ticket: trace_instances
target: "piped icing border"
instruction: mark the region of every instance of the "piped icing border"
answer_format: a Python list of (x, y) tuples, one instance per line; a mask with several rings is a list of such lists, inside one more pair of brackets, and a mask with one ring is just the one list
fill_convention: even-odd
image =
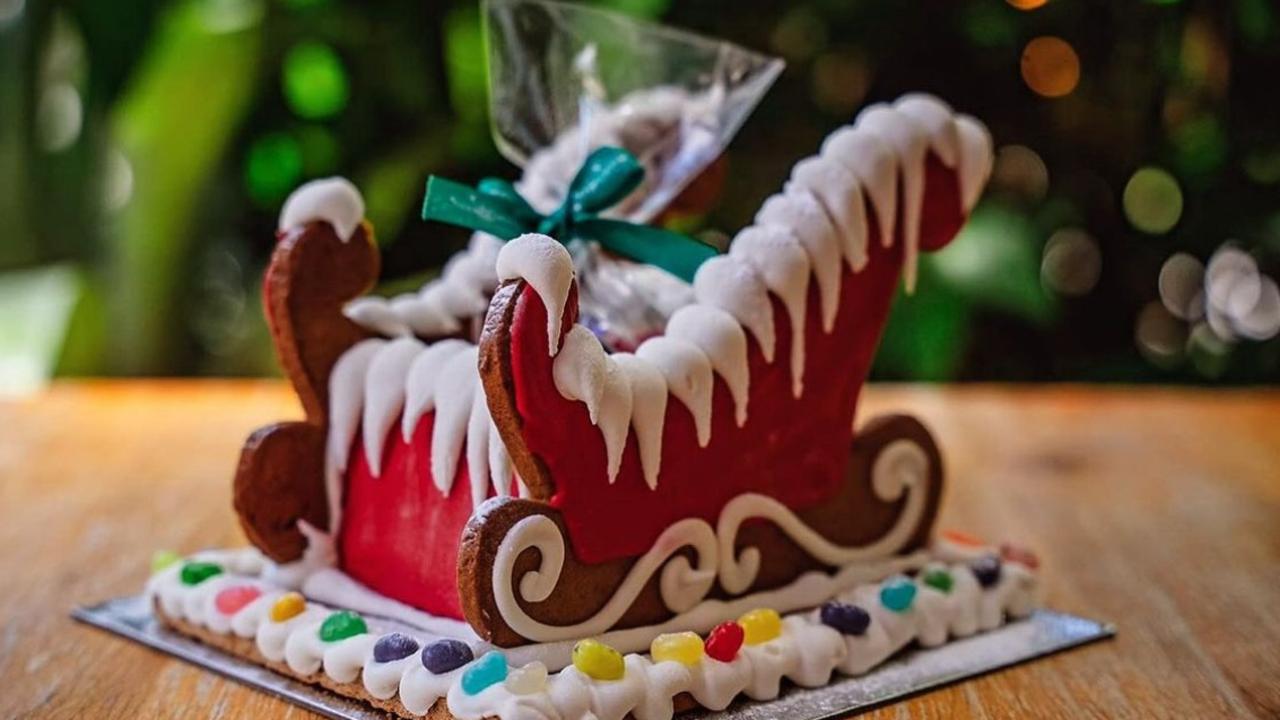
[(550, 718), (620, 720), (630, 714), (641, 720), (661, 720), (675, 715), (674, 697), (687, 692), (702, 706), (719, 711), (741, 694), (760, 701), (777, 697), (783, 677), (808, 688), (825, 685), (834, 673), (862, 675), (913, 642), (927, 648), (999, 626), (1009, 618), (1023, 618), (1035, 608), (1038, 583), (1035, 558), (1024, 551), (996, 551), (990, 547), (959, 545), (944, 540), (912, 577), (900, 575), (862, 583), (832, 595), (819, 609), (782, 616), (768, 608), (747, 609), (737, 620), (712, 628), (705, 639), (686, 631), (656, 637), (648, 653), (621, 654), (597, 640), (576, 643), (569, 662), (562, 643), (500, 651), (475, 641), (461, 642), (408, 630), (400, 625), (307, 600), (263, 579), (267, 564), (255, 551), (216, 551), (200, 553), (157, 572), (148, 584), (148, 595), (166, 617), (219, 635), (250, 640), (259, 656), (305, 677), (320, 675), (381, 700), (398, 699), (398, 710), (411, 717), (423, 716), (442, 699), (452, 716), (464, 720), (494, 717), (511, 720)]
[(820, 153), (797, 164), (783, 191), (764, 203), (753, 225), (738, 233), (726, 254), (706, 261), (693, 280), (696, 303), (680, 309), (669, 321), (665, 334), (644, 341), (633, 354), (607, 354), (586, 328), (572, 328), (559, 348), (560, 324), (574, 269), (568, 252), (552, 239), (531, 233), (506, 243), (498, 253), (498, 279), (527, 281), (546, 306), (555, 384), (563, 398), (583, 402), (605, 441), (608, 483), (615, 480), (629, 431), (635, 430), (644, 480), (653, 489), (659, 482), (662, 458), (661, 439), (668, 394), (691, 412), (699, 447), (710, 443), (714, 376), (722, 377), (734, 398), (735, 421), (740, 427), (748, 417), (749, 379), (746, 337), (754, 338), (767, 362), (773, 362), (777, 335), (770, 294), (781, 302), (792, 331), (791, 358), (793, 392), (798, 398), (804, 391), (804, 328), (810, 278), (817, 284), (824, 333), (831, 331), (839, 305), (841, 258), (855, 274), (866, 267), (869, 223), (865, 208), (872, 207), (885, 246), (892, 242), (901, 204), (905, 260), (904, 281), (909, 291), (914, 286), (924, 194), (925, 158), (930, 151), (958, 176), (963, 211), (970, 212), (991, 170), (991, 139), (982, 125), (928, 95), (907, 95), (892, 105), (878, 104), (864, 110), (853, 125), (837, 130), (824, 142)]

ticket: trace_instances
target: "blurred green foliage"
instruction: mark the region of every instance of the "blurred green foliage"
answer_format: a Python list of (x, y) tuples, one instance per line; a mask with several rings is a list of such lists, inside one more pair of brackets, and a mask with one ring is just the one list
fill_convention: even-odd
[[(610, 0), (600, 5), (721, 37), (787, 58), (788, 69), (730, 148), (731, 187), (701, 226), (731, 231), (745, 224), (796, 162), (863, 105), (914, 90), (931, 91), (988, 123), (1001, 149), (990, 191), (960, 239), (922, 265), (920, 291), (897, 305), (874, 371), (881, 378), (1236, 382), (1274, 382), (1280, 373), (1280, 342), (1215, 343), (1198, 327), (1159, 315), (1157, 279), (1163, 261), (1178, 250), (1203, 259), (1234, 238), (1273, 276), (1280, 248), (1280, 106), (1269, 97), (1280, 68), (1280, 11), (1268, 0), (1048, 0), (926, 0), (672, 2), (668, 0)], [(272, 246), (275, 214), (288, 191), (305, 179), (339, 172), (361, 186), (383, 250), (386, 283), (407, 288), (427, 276), (465, 241), (464, 233), (415, 220), (423, 178), (432, 172), (464, 180), (516, 171), (499, 158), (489, 135), (482, 32), (476, 0), (116, 0), (0, 0), (0, 389), (36, 382), (49, 374), (262, 374), (276, 372), (258, 298), (258, 281)], [(1080, 73), (1062, 98), (1037, 95), (1026, 73), (1028, 41), (1047, 34), (1067, 41)], [(1141, 344), (1143, 317), (1158, 317), (1172, 351), (1155, 357)], [(1134, 174), (1146, 166), (1159, 169), (1155, 183)], [(1172, 181), (1182, 207), (1172, 207), (1165, 177)]]

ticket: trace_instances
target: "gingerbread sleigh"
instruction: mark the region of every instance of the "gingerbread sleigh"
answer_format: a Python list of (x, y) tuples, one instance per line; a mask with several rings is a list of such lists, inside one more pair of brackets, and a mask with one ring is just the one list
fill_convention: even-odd
[[(772, 700), (790, 683), (820, 688), (836, 674), (861, 675), (912, 644), (930, 648), (1026, 616), (1034, 609), (1038, 585), (1034, 554), (933, 530), (945, 479), (939, 450), (921, 422), (901, 414), (854, 423), (858, 398), (899, 281), (913, 285), (917, 257), (951, 242), (980, 194), (992, 162), (986, 129), (931, 96), (913, 95), (867, 109), (802, 162), (722, 255), (697, 248), (686, 296), (657, 332), (627, 351), (580, 321), (584, 277), (563, 238), (580, 252), (584, 227), (667, 241), (658, 231), (596, 222), (573, 193), (600, 156), (626, 169), (625, 149), (590, 152), (578, 176), (523, 213), (561, 237), (511, 231), (505, 239), (481, 233), (422, 290), (391, 298), (372, 296), (380, 262), (358, 191), (345, 180), (316, 181), (296, 191), (282, 210), (279, 241), (264, 281), (264, 303), (283, 366), (304, 408), (306, 419), (263, 427), (245, 443), (235, 479), (235, 505), (254, 550), (201, 552), (154, 575), (148, 588), (158, 617), (171, 628), (233, 654), (407, 718), (597, 718), (665, 720), (689, 708), (723, 709), (739, 697)], [(637, 186), (600, 181), (615, 200)], [(462, 191), (445, 202), (487, 202)]]
[[(314, 185), (293, 198), (282, 217), (281, 239), (266, 278), (265, 297), (280, 356), (307, 412), (307, 421), (266, 427), (247, 442), (236, 479), (236, 501), (247, 535), (272, 561), (300, 561), (308, 544), (331, 543), (337, 568), (375, 593), (439, 618), (466, 621), (481, 638), (503, 647), (613, 636), (622, 650), (639, 650), (665, 629), (704, 631), (759, 604), (785, 612), (820, 604), (853, 574), (881, 574), (910, 565), (929, 543), (944, 480), (939, 453), (925, 427), (907, 415), (877, 418), (852, 431), (857, 401), (900, 276), (912, 284), (917, 253), (939, 249), (953, 238), (980, 192), (990, 166), (990, 141), (981, 125), (927, 96), (909, 96), (890, 106), (875, 106), (827, 139), (820, 154), (799, 163), (783, 191), (770, 198), (725, 254), (703, 263), (692, 283), (696, 300), (671, 316), (664, 335), (648, 339), (633, 353), (609, 353), (577, 319), (576, 287), (569, 255), (555, 239), (528, 234), (504, 245), (481, 237), (435, 288), (370, 311), (353, 302), (377, 279), (377, 254), (350, 187)], [(465, 339), (467, 308), (474, 317), (492, 290), (477, 346)], [(438, 321), (441, 306), (461, 309), (453, 326)]]

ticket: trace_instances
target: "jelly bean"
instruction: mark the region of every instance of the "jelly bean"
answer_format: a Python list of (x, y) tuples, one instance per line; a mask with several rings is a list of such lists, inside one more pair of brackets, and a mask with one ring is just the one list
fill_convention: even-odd
[(957, 545), (979, 548), (985, 546), (984, 540), (971, 534), (955, 530), (945, 530), (941, 532), (941, 537), (945, 540)]
[(750, 611), (741, 616), (738, 620), (744, 631), (744, 640), (746, 645), (757, 645), (775, 639), (781, 634), (782, 626), (781, 616), (774, 610), (763, 608)]
[(429, 672), (438, 675), (450, 672), (459, 668), (474, 660), (473, 650), (466, 643), (452, 639), (440, 639), (425, 646), (421, 654), (421, 660), (423, 665)]
[(417, 652), (420, 647), (419, 643), (413, 638), (401, 633), (394, 632), (378, 639), (373, 648), (373, 657), (376, 663), (386, 663), (404, 659)]
[(917, 592), (915, 584), (908, 578), (900, 576), (888, 579), (882, 586), (880, 592), (881, 603), (890, 610), (901, 613), (909, 609), (913, 602)]
[(1007, 561), (1020, 564), (1032, 570), (1038, 569), (1040, 564), (1038, 556), (1029, 549), (1007, 543), (1003, 543), (999, 548), (1001, 557)]
[(548, 675), (547, 667), (541, 662), (534, 661), (522, 667), (510, 670), (504, 683), (507, 690), (516, 695), (529, 695), (540, 691), (546, 686)]
[(306, 600), (302, 595), (296, 592), (288, 592), (275, 601), (270, 610), (270, 619), (274, 622), (283, 622), (301, 614), (306, 609)]
[(572, 653), (572, 663), (580, 672), (596, 680), (618, 680), (623, 678), (625, 674), (625, 665), (621, 654), (612, 647), (593, 639), (588, 639), (578, 642), (574, 647)]
[(150, 566), (153, 574), (161, 571), (176, 564), (182, 560), (181, 556), (174, 552), (169, 550), (158, 550), (152, 556)]
[(222, 567), (214, 563), (206, 562), (188, 562), (182, 566), (180, 577), (183, 584), (192, 586), (197, 585), (211, 578), (223, 573)]
[(1002, 574), (1002, 567), (1000, 559), (993, 555), (988, 555), (971, 562), (969, 566), (974, 576), (983, 588), (990, 588), (998, 583)]
[(469, 695), (475, 695), (496, 684), (504, 681), (508, 674), (508, 666), (505, 656), (496, 651), (490, 651), (469, 666), (463, 673), (461, 679), (462, 690)]
[(846, 635), (860, 636), (866, 633), (871, 621), (870, 614), (862, 607), (852, 604), (835, 601), (831, 601), (824, 604), (820, 610), (820, 618), (822, 623)]
[(733, 660), (744, 642), (745, 636), (744, 629), (738, 623), (730, 621), (716, 626), (709, 634), (704, 645), (706, 655), (723, 662), (729, 662)]
[(224, 615), (233, 615), (262, 595), (261, 590), (251, 585), (238, 585), (221, 590), (215, 597), (215, 608)]
[(335, 642), (368, 632), (366, 623), (357, 613), (344, 610), (335, 612), (325, 619), (321, 625), (319, 632), (320, 639), (325, 642)]
[(651, 659), (655, 662), (674, 661), (686, 666), (693, 666), (700, 663), (704, 654), (703, 641), (695, 632), (680, 632), (659, 635), (652, 642), (650, 648)]
[(954, 580), (951, 575), (946, 569), (940, 567), (926, 568), (922, 576), (924, 584), (937, 590), (943, 593), (950, 593), (954, 584)]

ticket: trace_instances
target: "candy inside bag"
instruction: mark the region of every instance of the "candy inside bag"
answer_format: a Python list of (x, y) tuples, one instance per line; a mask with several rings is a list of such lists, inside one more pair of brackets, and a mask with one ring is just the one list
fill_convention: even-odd
[[(632, 153), (645, 168), (645, 179), (630, 195), (602, 215), (635, 222), (650, 223), (719, 156), (781, 70), (783, 62), (722, 41), (588, 7), (538, 0), (485, 0), (485, 29), (488, 48), (492, 134), (501, 153), (525, 170), (516, 188), (541, 214), (556, 210), (587, 155), (600, 146), (618, 146)], [(690, 285), (659, 268), (618, 258), (590, 242), (575, 242), (570, 249), (577, 269), (581, 320), (612, 350), (631, 350), (647, 337), (660, 333), (672, 311), (694, 299)]]

